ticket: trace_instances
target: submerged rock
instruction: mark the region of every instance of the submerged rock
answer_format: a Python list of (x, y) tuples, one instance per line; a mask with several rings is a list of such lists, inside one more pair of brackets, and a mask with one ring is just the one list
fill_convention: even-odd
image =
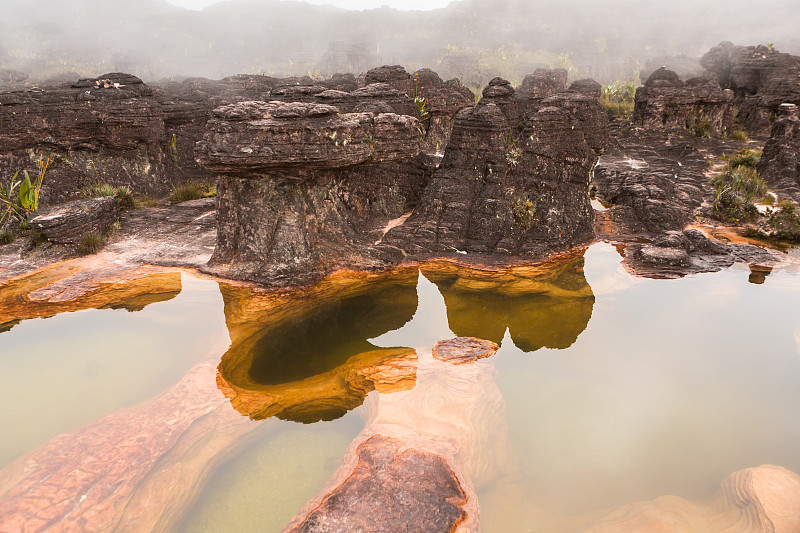
[[(358, 463), (348, 479), (324, 498), (318, 507), (297, 525), (287, 530), (293, 532), (368, 531), (389, 533), (398, 531), (433, 532), (455, 531), (468, 515), (463, 509), (467, 496), (454, 473), (443, 458), (410, 448), (406, 450), (401, 441), (381, 435), (375, 435), (358, 446)], [(398, 489), (403, 495), (398, 499)]]

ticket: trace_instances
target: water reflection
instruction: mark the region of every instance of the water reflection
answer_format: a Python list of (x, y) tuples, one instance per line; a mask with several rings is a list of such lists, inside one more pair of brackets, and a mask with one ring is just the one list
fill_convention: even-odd
[[(412, 389), (415, 379), (416, 348), (453, 336), (479, 337), (499, 343), (508, 329), (515, 344), (528, 352), (544, 347), (567, 348), (573, 343), (591, 318), (594, 297), (583, 273), (583, 256), (575, 256), (551, 264), (487, 271), (468, 269), (448, 263), (425, 264), (420, 271), (408, 268), (366, 280), (358, 276), (329, 280), (298, 299), (288, 300), (223, 286), (227, 320), (234, 343), (219, 365), (219, 385), (237, 411), (258, 420), (275, 416), (304, 423), (335, 419), (363, 402), (365, 395), (376, 388), (385, 392)], [(425, 306), (420, 303), (418, 294), (427, 296)], [(413, 322), (415, 331), (404, 331)], [(427, 318), (418, 320), (420, 312)]]

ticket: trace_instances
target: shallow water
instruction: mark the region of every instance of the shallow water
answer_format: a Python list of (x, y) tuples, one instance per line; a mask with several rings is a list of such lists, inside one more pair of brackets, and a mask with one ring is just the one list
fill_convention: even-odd
[[(506, 422), (491, 420), (491, 454), (502, 455), (502, 467), (475, 465), (474, 485), (480, 502), (482, 531), (551, 531), (578, 531), (588, 518), (632, 502), (672, 494), (696, 501), (708, 500), (722, 479), (737, 470), (770, 462), (800, 472), (800, 320), (800, 276), (776, 270), (760, 285), (749, 283), (747, 267), (675, 280), (651, 280), (632, 277), (619, 266), (620, 257), (612, 246), (598, 243), (581, 258), (571, 258), (544, 272), (521, 271), (493, 277), (450, 268), (423, 267), (421, 276), (410, 272), (323, 296), (263, 305), (264, 315), (214, 283), (183, 276), (183, 291), (171, 301), (152, 304), (140, 311), (92, 310), (27, 321), (0, 335), (0, 424), (14, 429), (0, 447), (0, 466), (55, 435), (160, 393), (196, 363), (208, 359), (211, 341), (230, 332), (235, 344), (222, 358), (221, 375), (239, 395), (232, 405), (239, 412), (260, 420), (214, 469), (175, 531), (278, 531), (325, 485), (353, 440), (370, 420), (370, 398), (427, 394), (426, 372), (447, 372), (445, 366), (420, 357), (418, 372), (394, 388), (352, 381), (361, 370), (416, 349), (421, 354), (436, 341), (458, 335), (485, 338), (502, 346), (486, 363), (481, 390), (458, 389), (459, 401), (483, 402), (488, 382), (498, 390)], [(277, 395), (292, 407), (268, 405)], [(413, 419), (414, 425), (436, 424), (435, 420)], [(447, 395), (425, 400), (448, 403)]]

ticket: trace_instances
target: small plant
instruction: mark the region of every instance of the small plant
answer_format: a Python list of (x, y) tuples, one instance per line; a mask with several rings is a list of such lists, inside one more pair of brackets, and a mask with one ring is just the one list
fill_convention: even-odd
[(755, 169), (745, 165), (737, 166), (730, 164), (723, 174), (712, 179), (711, 184), (714, 191), (713, 211), (716, 217), (724, 221), (736, 221), (752, 219), (758, 217), (758, 211), (753, 203), (757, 199), (763, 198), (767, 190), (766, 184), (763, 179), (759, 178)]
[(367, 143), (370, 148), (374, 151), (376, 148), (377, 143), (374, 135), (372, 134), (365, 133), (364, 135), (366, 143)]
[(775, 196), (772, 195), (774, 194), (767, 193), (761, 201), (762, 204), (765, 205), (772, 206), (775, 202)]
[(38, 210), (40, 192), (48, 165), (49, 167), (50, 157), (45, 161), (42, 154), (40, 154), (37, 177), (32, 183), (27, 170), (23, 170), (24, 180), (18, 180), (19, 170), (14, 174), (6, 186), (0, 185), (0, 227), (3, 227), (10, 218), (15, 218), (21, 227), (27, 228), (27, 214)]
[(699, 138), (711, 138), (714, 131), (713, 125), (710, 121), (706, 119), (698, 120), (691, 121), (688, 127), (689, 130), (692, 135)]
[(172, 203), (179, 203), (192, 200), (216, 196), (216, 185), (191, 181), (184, 184), (174, 186), (169, 198)]
[(506, 161), (512, 169), (517, 167), (523, 155), (523, 150), (517, 146), (517, 138), (515, 138), (512, 131), (508, 131), (504, 136), (505, 156)]
[(519, 227), (525, 229), (529, 228), (533, 221), (536, 207), (536, 204), (527, 197), (524, 198), (520, 197), (515, 199), (512, 205), (512, 212), (515, 224)]
[(78, 247), (78, 251), (83, 255), (89, 255), (97, 253), (103, 247), (103, 237), (96, 231), (90, 231), (82, 235)]
[(425, 87), (419, 85), (419, 77), (418, 73), (414, 75), (414, 85), (410, 95), (418, 109), (420, 126), (419, 127), (420, 140), (424, 139), (430, 126), (430, 115), (427, 107), (428, 103), (428, 100), (422, 93)]
[(734, 130), (728, 134), (728, 137), (733, 140), (742, 141), (749, 141), (749, 137), (748, 137), (747, 133), (742, 130), (736, 129), (738, 130)]
[(5, 230), (0, 230), (0, 245), (11, 244), (14, 240), (14, 235), (12, 232)]
[(106, 183), (96, 183), (91, 185), (81, 188), (78, 193), (79, 198), (85, 198), (108, 197), (113, 196), (117, 198), (121, 209), (126, 210), (133, 209), (136, 207), (134, 198), (130, 190), (127, 186), (116, 186)]
[(605, 86), (601, 90), (601, 96), (599, 101), (610, 114), (614, 117), (629, 120), (633, 114), (635, 103), (636, 84), (632, 82), (622, 82), (618, 81)]
[(175, 168), (179, 168), (179, 164), (177, 146), (177, 137), (175, 133), (172, 133), (171, 137), (167, 140), (165, 152), (172, 164)]
[(157, 205), (157, 201), (149, 196), (147, 195), (138, 195), (133, 198), (133, 209), (136, 209), (148, 207), (153, 207)]
[(762, 156), (762, 150), (749, 149), (745, 149), (736, 152), (736, 153), (729, 157), (729, 167), (745, 166), (748, 167), (755, 168), (760, 161)]

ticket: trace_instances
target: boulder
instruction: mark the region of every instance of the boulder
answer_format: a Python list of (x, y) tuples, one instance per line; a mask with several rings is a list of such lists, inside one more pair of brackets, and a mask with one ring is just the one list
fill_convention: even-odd
[(649, 129), (669, 129), (676, 128), (687, 129), (695, 135), (706, 137), (722, 135), (733, 129), (733, 102), (734, 96), (732, 91), (720, 89), (718, 85), (703, 78), (693, 78), (684, 83), (675, 72), (662, 68), (655, 71), (648, 79), (643, 87), (639, 87), (636, 92), (633, 122)]
[(523, 98), (527, 99), (536, 98), (544, 98), (567, 89), (567, 73), (566, 69), (553, 69), (541, 68), (525, 76), (520, 86), (516, 88), (516, 92)]
[(83, 235), (94, 231), (103, 237), (111, 225), (119, 219), (120, 211), (118, 202), (116, 197), (98, 197), (71, 201), (42, 210), (39, 214), (30, 221), (30, 226), (44, 235), (49, 241), (59, 244), (79, 244)]

